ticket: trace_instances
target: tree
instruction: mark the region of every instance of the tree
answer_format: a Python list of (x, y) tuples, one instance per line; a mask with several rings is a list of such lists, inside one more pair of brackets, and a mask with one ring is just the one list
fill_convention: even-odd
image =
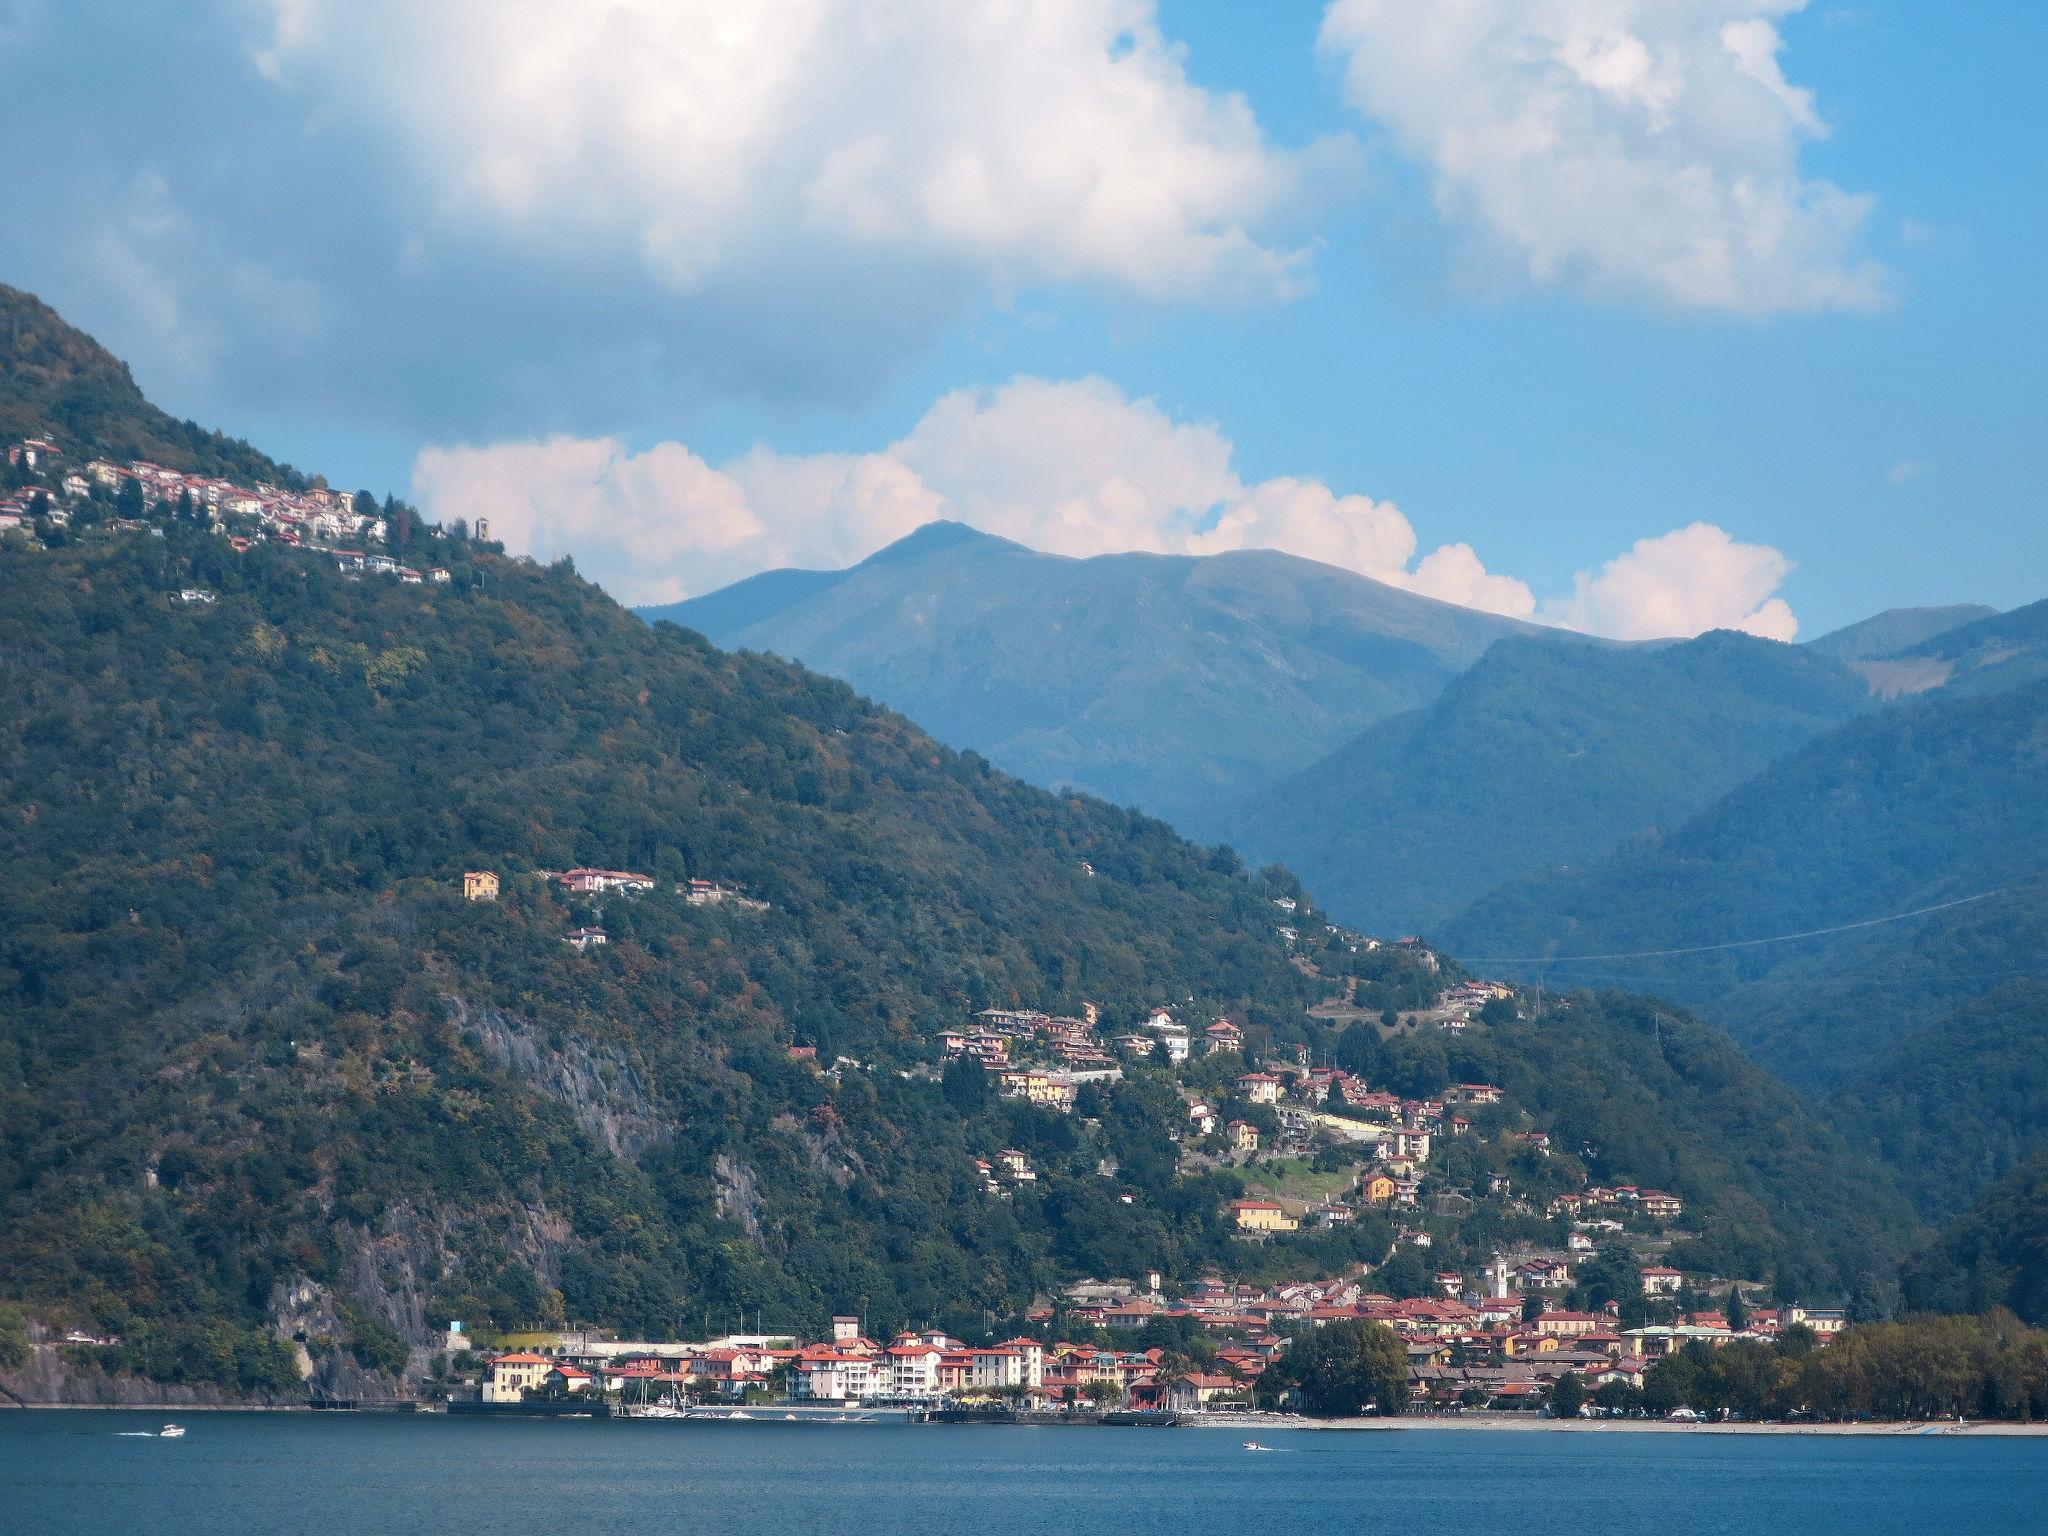
[(27, 1363), (31, 1350), (30, 1340), (24, 1316), (17, 1308), (0, 1305), (0, 1369), (14, 1370)]
[(993, 1102), (995, 1096), (989, 1085), (987, 1071), (978, 1063), (965, 1056), (957, 1056), (947, 1062), (942, 1077), (942, 1090), (947, 1100), (960, 1115), (967, 1116), (977, 1113)]
[(1731, 1284), (1726, 1303), (1726, 1320), (1731, 1331), (1740, 1332), (1748, 1327), (1748, 1309), (1741, 1292), (1739, 1284)]
[(1574, 1372), (1567, 1372), (1552, 1385), (1549, 1401), (1550, 1414), (1556, 1418), (1575, 1418), (1586, 1401), (1586, 1390), (1583, 1380)]
[(1297, 1340), (1280, 1367), (1297, 1390), (1304, 1408), (1312, 1415), (1328, 1417), (1352, 1415), (1368, 1404), (1383, 1413), (1398, 1413), (1407, 1405), (1408, 1369), (1405, 1347), (1391, 1328), (1381, 1323), (1359, 1319), (1345, 1319), (1324, 1324)]
[(1522, 1321), (1526, 1324), (1532, 1324), (1540, 1317), (1544, 1309), (1544, 1301), (1540, 1294), (1532, 1292), (1524, 1297), (1522, 1308)]

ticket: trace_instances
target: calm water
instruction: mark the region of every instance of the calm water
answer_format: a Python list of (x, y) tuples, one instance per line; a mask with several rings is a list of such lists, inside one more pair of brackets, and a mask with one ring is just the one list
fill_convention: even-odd
[(188, 1414), (182, 1441), (121, 1435), (155, 1426), (164, 1415), (0, 1412), (0, 1532), (126, 1536), (333, 1533), (705, 1533), (714, 1536), (809, 1536), (809, 1532), (961, 1536), (1279, 1536), (1302, 1531), (1420, 1536), (1438, 1532), (1596, 1535), (2019, 1536), (2048, 1530), (2048, 1440), (1746, 1437), (1508, 1432), (1257, 1432), (1277, 1454), (1247, 1454), (1233, 1432), (760, 1425), (521, 1423), (349, 1416)]

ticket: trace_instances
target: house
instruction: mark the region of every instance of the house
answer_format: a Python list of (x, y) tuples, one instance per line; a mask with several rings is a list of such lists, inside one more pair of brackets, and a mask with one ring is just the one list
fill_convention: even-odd
[(592, 948), (608, 944), (608, 936), (601, 928), (581, 927), (571, 931), (566, 937), (566, 941), (583, 953)]
[(552, 1393), (586, 1392), (598, 1389), (596, 1380), (591, 1373), (574, 1364), (563, 1362), (554, 1365), (543, 1378), (542, 1387)]
[(1824, 1338), (1840, 1333), (1846, 1322), (1845, 1313), (1835, 1309), (1808, 1309), (1795, 1306), (1787, 1309), (1787, 1320), (1789, 1324), (1806, 1326)]
[[(1187, 1107), (1188, 1118), (1196, 1133), (1205, 1136), (1212, 1133), (1216, 1127), (1216, 1119), (1213, 1109), (1204, 1102), (1192, 1102)], [(1256, 1140), (1252, 1149), (1256, 1150)]]
[(527, 1393), (540, 1389), (554, 1363), (546, 1357), (529, 1352), (514, 1352), (490, 1360), (482, 1390), (482, 1400), (486, 1402), (513, 1403), (523, 1401)]
[(1659, 1190), (1644, 1189), (1638, 1192), (1637, 1203), (1645, 1215), (1659, 1219), (1671, 1219), (1680, 1216), (1684, 1210), (1683, 1202), (1678, 1196)]
[(1389, 1172), (1375, 1170), (1361, 1177), (1359, 1188), (1361, 1198), (1372, 1204), (1384, 1204), (1392, 1201), (1396, 1193), (1397, 1181)]
[(498, 899), (500, 888), (499, 877), (492, 871), (468, 871), (463, 874), (463, 891), (465, 899), (471, 901), (494, 901)]
[(1227, 1020), (1218, 1020), (1204, 1030), (1205, 1054), (1232, 1053), (1242, 1053), (1245, 1038), (1241, 1029)]
[(1683, 1283), (1683, 1277), (1679, 1270), (1667, 1267), (1643, 1267), (1639, 1272), (1644, 1296), (1665, 1297), (1678, 1295)]
[(1391, 1129), (1379, 1143), (1380, 1152), (1389, 1160), (1402, 1161), (1426, 1161), (1430, 1154), (1432, 1139), (1428, 1131), (1410, 1127)]
[(1236, 1086), (1244, 1098), (1255, 1104), (1276, 1104), (1280, 1097), (1280, 1082), (1276, 1077), (1260, 1072), (1242, 1074), (1236, 1080)]
[(1260, 1134), (1256, 1126), (1242, 1120), (1234, 1119), (1228, 1123), (1226, 1130), (1233, 1149), (1242, 1152), (1256, 1152), (1260, 1147)]
[(1019, 1182), (1035, 1182), (1036, 1174), (1029, 1162), (1027, 1154), (1019, 1150), (1009, 1149), (1000, 1153), (997, 1160), (1003, 1172), (1009, 1177)]
[(1594, 1332), (1606, 1325), (1607, 1319), (1595, 1313), (1559, 1310), (1555, 1311), (1545, 1310), (1535, 1321), (1534, 1328), (1540, 1334), (1574, 1337)]
[(1489, 1084), (1460, 1084), (1453, 1091), (1451, 1096), (1460, 1102), (1473, 1105), (1490, 1105), (1500, 1103), (1504, 1094), (1499, 1087)]
[(614, 889), (641, 891), (654, 889), (653, 877), (633, 872), (590, 868), (578, 868), (562, 872), (554, 878), (573, 894), (597, 894)]
[(1228, 1208), (1237, 1231), (1263, 1234), (1292, 1232), (1298, 1230), (1300, 1223), (1275, 1202), (1262, 1200), (1240, 1200), (1229, 1203)]

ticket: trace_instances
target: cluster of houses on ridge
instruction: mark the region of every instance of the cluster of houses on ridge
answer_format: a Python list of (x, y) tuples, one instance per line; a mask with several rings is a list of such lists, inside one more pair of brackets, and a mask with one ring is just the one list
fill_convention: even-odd
[[(344, 571), (384, 570), (415, 581), (423, 577), (394, 559), (338, 547), (346, 543), (381, 544), (387, 536), (386, 522), (375, 506), (357, 508), (355, 495), (318, 486), (296, 491), (265, 484), (245, 486), (220, 477), (200, 475), (141, 460), (120, 464), (96, 457), (71, 470), (62, 467), (63, 450), (50, 438), (29, 438), (8, 448), (9, 465), (23, 465), (52, 483), (24, 486), (0, 498), (0, 531), (22, 528), (39, 510), (55, 527), (68, 527), (78, 507), (99, 492), (118, 494), (131, 485), (143, 511), (185, 506), (242, 550), (261, 538), (291, 546), (324, 546), (338, 556)], [(427, 574), (430, 579), (446, 580), (446, 571)]]
[[(614, 892), (632, 894), (655, 890), (658, 881), (652, 876), (638, 872), (590, 867), (580, 867), (563, 871), (537, 871), (537, 878), (554, 883), (572, 895), (593, 896)], [(674, 887), (689, 905), (698, 907), (731, 905), (739, 911), (767, 911), (770, 903), (744, 894), (739, 887), (727, 882), (692, 877)], [(491, 870), (466, 871), (462, 876), (463, 896), (470, 901), (497, 901), (501, 892), (501, 877)], [(565, 940), (582, 952), (609, 944), (609, 936), (602, 928), (586, 925), (570, 930)]]

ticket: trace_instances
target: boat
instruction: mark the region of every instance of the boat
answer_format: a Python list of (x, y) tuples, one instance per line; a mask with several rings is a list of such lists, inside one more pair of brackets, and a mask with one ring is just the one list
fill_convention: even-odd
[(183, 1437), (186, 1433), (184, 1427), (174, 1423), (163, 1425), (157, 1435), (161, 1438), (176, 1438)]
[(1267, 1452), (1275, 1450), (1276, 1448), (1266, 1446), (1254, 1440), (1243, 1442), (1243, 1449), (1252, 1452)]

